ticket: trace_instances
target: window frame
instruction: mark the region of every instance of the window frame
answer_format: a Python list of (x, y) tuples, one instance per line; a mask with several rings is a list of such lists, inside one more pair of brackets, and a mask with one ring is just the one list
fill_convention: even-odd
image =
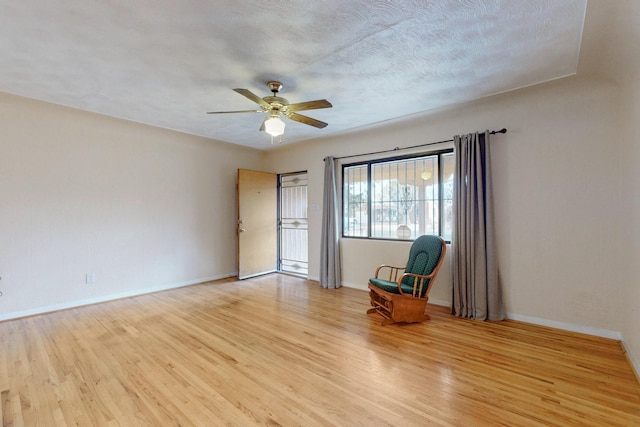
[[(341, 195), (341, 238), (350, 239), (370, 240), (393, 241), (412, 241), (416, 239), (412, 238), (407, 239), (384, 237), (376, 237), (372, 236), (372, 181), (371, 177), (372, 165), (389, 162), (414, 159), (434, 156), (437, 158), (438, 174), (438, 232), (441, 237), (445, 226), (443, 219), (445, 211), (444, 194), (444, 184), (443, 176), (444, 172), (443, 161), (443, 155), (450, 154), (454, 154), (455, 160), (454, 148), (443, 149), (390, 157), (380, 158), (350, 163), (342, 164), (341, 179), (342, 188)], [(345, 187), (344, 183), (345, 169), (364, 165), (367, 165), (367, 232), (367, 236), (357, 236), (345, 235)], [(445, 242), (451, 243), (449, 239)]]

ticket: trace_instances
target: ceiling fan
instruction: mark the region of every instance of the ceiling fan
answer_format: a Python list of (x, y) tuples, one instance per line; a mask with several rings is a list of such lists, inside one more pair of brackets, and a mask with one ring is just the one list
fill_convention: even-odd
[(258, 104), (261, 109), (257, 110), (249, 110), (227, 111), (207, 112), (207, 114), (248, 113), (261, 113), (265, 112), (269, 114), (263, 122), (259, 130), (268, 132), (271, 136), (278, 136), (284, 133), (285, 124), (280, 118), (280, 113), (289, 119), (318, 128), (325, 128), (328, 124), (319, 120), (303, 115), (296, 113), (298, 111), (327, 108), (331, 108), (332, 104), (325, 99), (289, 104), (288, 100), (277, 95), (283, 85), (277, 81), (271, 81), (266, 84), (274, 95), (261, 98), (247, 89), (235, 88), (233, 90)]

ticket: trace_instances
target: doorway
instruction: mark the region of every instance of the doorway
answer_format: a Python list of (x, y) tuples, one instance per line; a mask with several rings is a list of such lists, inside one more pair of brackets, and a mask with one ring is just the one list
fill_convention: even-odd
[(277, 271), (278, 252), (277, 247), (278, 243), (277, 218), (278, 213), (277, 202), (278, 193), (277, 189), (278, 179), (276, 174), (258, 171), (238, 169), (237, 191), (238, 211), (237, 229), (238, 237), (238, 278), (242, 279)]
[(278, 271), (307, 278), (308, 272), (308, 227), (307, 204), (307, 171), (279, 175), (278, 207), (279, 215), (279, 230)]

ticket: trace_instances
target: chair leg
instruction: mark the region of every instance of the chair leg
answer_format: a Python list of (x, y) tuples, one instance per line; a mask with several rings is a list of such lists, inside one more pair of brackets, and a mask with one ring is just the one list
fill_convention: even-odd
[(370, 314), (374, 313), (382, 317), (384, 319), (383, 320), (380, 325), (385, 325), (387, 324), (394, 323), (393, 319), (390, 317), (390, 313), (388, 313), (379, 305), (377, 305), (372, 308), (367, 310), (366, 314)]
[(392, 316), (393, 308), (393, 302), (388, 300), (382, 296), (373, 291), (370, 291), (370, 301), (373, 308), (367, 310), (367, 314), (375, 313), (383, 317), (382, 325), (394, 323)]
[(383, 326), (391, 324), (396, 323), (392, 318), (384, 318), (381, 323), (381, 326)]

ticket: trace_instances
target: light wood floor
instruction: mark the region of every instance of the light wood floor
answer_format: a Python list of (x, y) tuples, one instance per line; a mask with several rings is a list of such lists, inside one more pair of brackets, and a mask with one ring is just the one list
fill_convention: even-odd
[(317, 284), (287, 276), (270, 275), (239, 282), (227, 280), (0, 323), (0, 418), (5, 426), (205, 426), (228, 425), (306, 426), (327, 425), (352, 426), (496, 426), (640, 425), (640, 386), (618, 342), (510, 321), (492, 323), (453, 319), (444, 308), (428, 307), (432, 319), (424, 324), (380, 326), (375, 314), (367, 315), (368, 293), (354, 289), (322, 290)]

